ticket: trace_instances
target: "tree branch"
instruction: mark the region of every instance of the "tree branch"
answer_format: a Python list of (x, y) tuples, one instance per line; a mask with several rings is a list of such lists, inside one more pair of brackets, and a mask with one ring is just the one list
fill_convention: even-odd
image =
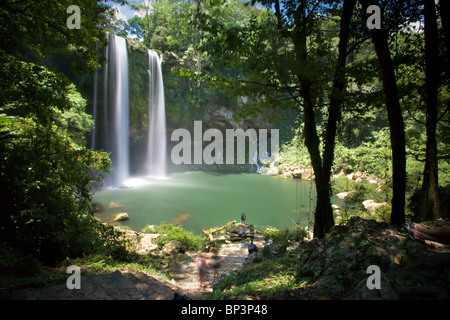
[(405, 107), (405, 108), (410, 116), (417, 122), (423, 125), (426, 125), (426, 123), (415, 118), (414, 116), (409, 109), (405, 101), (403, 96), (402, 95), (401, 99)]

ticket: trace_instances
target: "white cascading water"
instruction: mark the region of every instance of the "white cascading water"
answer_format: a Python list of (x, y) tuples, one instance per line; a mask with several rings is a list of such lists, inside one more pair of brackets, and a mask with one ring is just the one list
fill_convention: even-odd
[(126, 39), (115, 35), (110, 36), (110, 61), (111, 73), (111, 98), (113, 105), (113, 123), (111, 144), (112, 178), (111, 184), (116, 187), (123, 187), (129, 178), (129, 97), (128, 74), (128, 60)]
[[(92, 138), (91, 142), (92, 150), (96, 150), (96, 146), (97, 140), (96, 142), (97, 135), (97, 131), (96, 126), (98, 122), (97, 115), (97, 97), (98, 77), (98, 70), (97, 67), (94, 76), (94, 82), (93, 103), (93, 113), (94, 127), (92, 131)], [(96, 47), (97, 55), (98, 57), (98, 43), (96, 43)]]
[(150, 176), (157, 178), (166, 177), (167, 173), (166, 148), (166, 131), (165, 108), (164, 92), (161, 65), (161, 60), (155, 51), (149, 50), (149, 90), (150, 94), (149, 101), (149, 113), (150, 117), (149, 128), (148, 157), (148, 172)]
[[(103, 140), (103, 149), (109, 152), (111, 151), (109, 138), (108, 113), (108, 105), (109, 101), (108, 92), (108, 82), (109, 50), (109, 44), (105, 49), (105, 57), (103, 75), (104, 79), (103, 96), (103, 134), (102, 136)], [(111, 35), (106, 31), (106, 36), (108, 43), (110, 43)], [(96, 131), (97, 126), (93, 127)]]

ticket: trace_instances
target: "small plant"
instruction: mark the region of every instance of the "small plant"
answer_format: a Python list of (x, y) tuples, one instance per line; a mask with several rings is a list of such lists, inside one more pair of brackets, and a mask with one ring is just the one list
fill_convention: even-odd
[(267, 239), (271, 239), (277, 243), (281, 243), (287, 245), (291, 242), (296, 241), (301, 241), (303, 238), (308, 236), (308, 232), (302, 226), (297, 226), (296, 228), (290, 229), (279, 230), (279, 229), (273, 227), (269, 227), (264, 230), (261, 234)]
[(151, 228), (147, 226), (143, 230), (144, 233), (149, 233), (166, 234), (166, 236), (156, 239), (156, 244), (161, 248), (172, 240), (178, 241), (182, 243), (184, 251), (196, 251), (203, 250), (206, 246), (208, 240), (204, 237), (198, 236), (193, 233), (182, 228), (182, 226), (175, 226), (171, 224), (162, 224), (158, 226), (155, 226)]

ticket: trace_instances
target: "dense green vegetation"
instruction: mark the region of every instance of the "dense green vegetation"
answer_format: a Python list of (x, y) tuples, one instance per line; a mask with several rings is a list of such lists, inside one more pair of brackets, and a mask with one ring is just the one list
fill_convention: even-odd
[(1, 91), (0, 101), (1, 115), (1, 136), (0, 147), (2, 156), (0, 181), (2, 198), (1, 233), (2, 246), (18, 249), (20, 254), (30, 254), (44, 262), (51, 264), (62, 259), (92, 253), (112, 254), (121, 248), (120, 240), (113, 229), (98, 222), (93, 215), (91, 207), (91, 187), (101, 182), (102, 173), (109, 170), (110, 161), (107, 154), (90, 150), (86, 144), (86, 135), (93, 127), (92, 117), (85, 112), (86, 101), (66, 76), (45, 66), (26, 61), (24, 53), (33, 52), (41, 57), (51, 53), (75, 57), (73, 61), (85, 70), (96, 63), (96, 55), (92, 45), (100, 31), (99, 23), (102, 15), (107, 13), (106, 8), (92, 1), (83, 5), (92, 17), (85, 22), (85, 29), (78, 33), (69, 31), (66, 26), (66, 13), (59, 9), (74, 2), (62, 3), (58, 1), (48, 1), (38, 4), (28, 1), (13, 1), (2, 7), (0, 13), (2, 32), (0, 57)]

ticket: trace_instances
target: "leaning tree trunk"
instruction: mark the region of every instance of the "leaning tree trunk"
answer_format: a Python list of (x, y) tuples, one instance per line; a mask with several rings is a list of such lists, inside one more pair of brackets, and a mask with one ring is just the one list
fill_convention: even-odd
[(419, 209), (419, 214), (422, 219), (431, 220), (440, 218), (439, 198), (438, 189), (438, 170), (437, 147), (436, 133), (438, 112), (438, 87), (439, 83), (438, 60), (439, 59), (436, 48), (438, 47), (438, 32), (436, 18), (436, 11), (434, 0), (424, 0), (425, 34), (425, 65), (426, 87), (426, 101), (427, 105), (426, 118), (426, 132), (427, 136), (426, 147), (426, 157), (423, 182), (422, 187), (422, 199)]

